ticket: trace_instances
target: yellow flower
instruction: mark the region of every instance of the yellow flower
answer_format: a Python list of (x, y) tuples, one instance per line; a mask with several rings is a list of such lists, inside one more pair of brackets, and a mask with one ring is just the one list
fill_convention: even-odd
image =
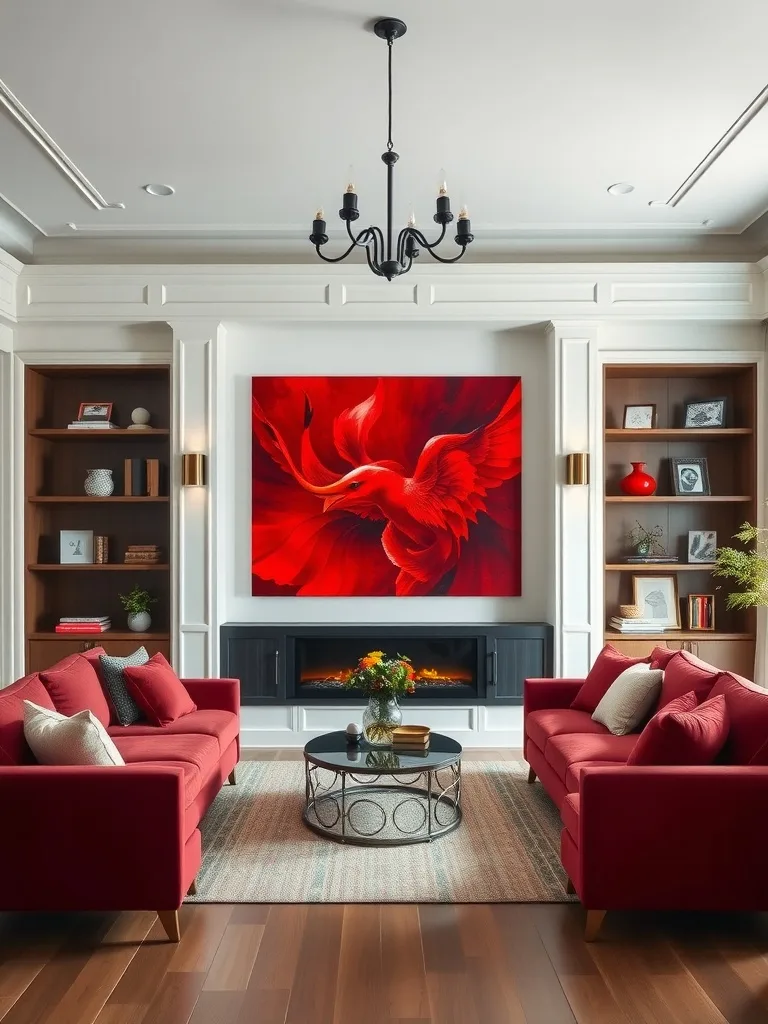
[(372, 651), (367, 654), (367, 659), (372, 660), (373, 664), (379, 663), (384, 657), (384, 651)]

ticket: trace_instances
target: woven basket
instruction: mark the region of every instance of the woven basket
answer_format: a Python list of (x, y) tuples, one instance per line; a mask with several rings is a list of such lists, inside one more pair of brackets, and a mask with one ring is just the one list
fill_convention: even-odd
[(636, 605), (620, 605), (619, 610), (621, 617), (627, 619), (633, 619), (640, 618), (642, 614), (642, 611), (640, 607)]

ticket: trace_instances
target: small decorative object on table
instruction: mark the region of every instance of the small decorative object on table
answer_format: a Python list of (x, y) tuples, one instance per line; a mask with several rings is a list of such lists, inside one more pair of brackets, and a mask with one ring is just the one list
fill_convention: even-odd
[(359, 724), (352, 722), (347, 725), (346, 732), (347, 743), (354, 747), (359, 744), (362, 738), (363, 732), (362, 728)]
[(670, 458), (673, 488), (675, 496), (700, 495), (711, 495), (708, 471), (707, 458)]
[(102, 430), (115, 428), (115, 424), (111, 423), (112, 403), (80, 403), (77, 419), (68, 424), (68, 429), (89, 429)]
[(688, 533), (688, 561), (692, 564), (715, 564), (717, 556), (717, 531), (695, 530)]
[(125, 564), (157, 564), (161, 562), (162, 555), (159, 546), (150, 544), (151, 545), (128, 545), (124, 557)]
[(705, 428), (725, 428), (727, 408), (727, 401), (725, 397), (690, 402), (686, 402), (684, 428), (700, 429)]
[(114, 488), (114, 483), (111, 469), (99, 468), (101, 469), (88, 469), (87, 476), (84, 485), (86, 495), (103, 498), (112, 495)]
[(632, 471), (620, 481), (620, 487), (623, 493), (629, 496), (640, 497), (650, 496), (655, 492), (657, 484), (655, 479), (649, 474), (645, 472), (645, 462), (632, 462)]
[(372, 651), (360, 659), (355, 669), (349, 672), (343, 682), (344, 688), (362, 691), (369, 699), (369, 703), (363, 714), (363, 731), (365, 739), (372, 747), (391, 746), (393, 730), (402, 723), (402, 715), (397, 698), (402, 694), (415, 692), (414, 671), (408, 658), (401, 655), (393, 657), (385, 655), (383, 651)]
[(131, 416), (132, 423), (127, 429), (136, 430), (149, 429), (150, 419), (150, 413), (144, 407), (138, 407), (132, 411)]
[(627, 539), (634, 549), (633, 561), (643, 561), (647, 559), (661, 559), (666, 560), (667, 553), (660, 541), (663, 536), (663, 528), (658, 524), (650, 530), (645, 529), (640, 522), (636, 520), (636, 524), (627, 535)]
[(427, 749), (430, 739), (430, 730), (428, 726), (410, 725), (397, 727), (393, 732), (392, 741), (393, 749)]
[(642, 610), (638, 605), (630, 604), (621, 604), (619, 608), (620, 617), (624, 619), (639, 619), (642, 615)]
[(94, 559), (93, 552), (94, 536), (93, 531), (71, 530), (60, 530), (60, 564), (93, 564)]
[(135, 585), (128, 595), (119, 594), (119, 598), (124, 608), (128, 612), (127, 623), (129, 629), (136, 632), (147, 632), (151, 625), (151, 618), (148, 611), (151, 606), (158, 598), (151, 597), (149, 593)]
[(687, 599), (688, 607), (688, 629), (693, 630), (715, 630), (715, 600), (713, 594), (690, 594)]
[(645, 404), (643, 405), (625, 405), (623, 425), (624, 429), (651, 429), (655, 427), (656, 423), (656, 404)]

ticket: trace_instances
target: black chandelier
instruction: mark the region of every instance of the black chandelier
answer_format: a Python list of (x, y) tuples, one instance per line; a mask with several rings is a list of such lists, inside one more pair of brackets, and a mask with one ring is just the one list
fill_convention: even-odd
[(345, 223), (351, 244), (343, 254), (337, 257), (326, 257), (320, 250), (328, 241), (323, 209), (317, 211), (309, 240), (315, 247), (319, 257), (329, 263), (337, 263), (347, 258), (356, 247), (364, 248), (368, 265), (373, 272), (390, 280), (410, 270), (422, 247), (437, 261), (448, 264), (457, 262), (464, 254), (473, 237), (466, 207), (462, 207), (457, 223), (456, 244), (461, 247), (461, 252), (453, 258), (440, 257), (435, 251), (445, 237), (447, 225), (454, 220), (445, 183), (441, 183), (437, 197), (434, 221), (441, 226), (440, 236), (431, 244), (416, 226), (413, 213), (406, 227), (399, 232), (396, 245), (393, 245), (393, 171), (399, 156), (393, 149), (392, 132), (392, 50), (394, 40), (404, 35), (408, 27), (399, 19), (387, 18), (375, 22), (374, 31), (377, 36), (386, 40), (388, 48), (388, 138), (386, 152), (380, 156), (387, 168), (387, 209), (386, 242), (382, 229), (377, 226), (366, 227), (355, 237), (350, 224), (359, 218), (358, 199), (353, 182), (347, 185), (339, 215)]

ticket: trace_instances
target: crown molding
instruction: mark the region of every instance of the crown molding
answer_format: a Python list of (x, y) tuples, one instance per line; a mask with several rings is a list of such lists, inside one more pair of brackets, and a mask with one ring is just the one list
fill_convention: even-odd
[(109, 203), (26, 108), (4, 82), (0, 79), (0, 103), (28, 136), (88, 202), (98, 210), (111, 209), (124, 209), (125, 203)]

